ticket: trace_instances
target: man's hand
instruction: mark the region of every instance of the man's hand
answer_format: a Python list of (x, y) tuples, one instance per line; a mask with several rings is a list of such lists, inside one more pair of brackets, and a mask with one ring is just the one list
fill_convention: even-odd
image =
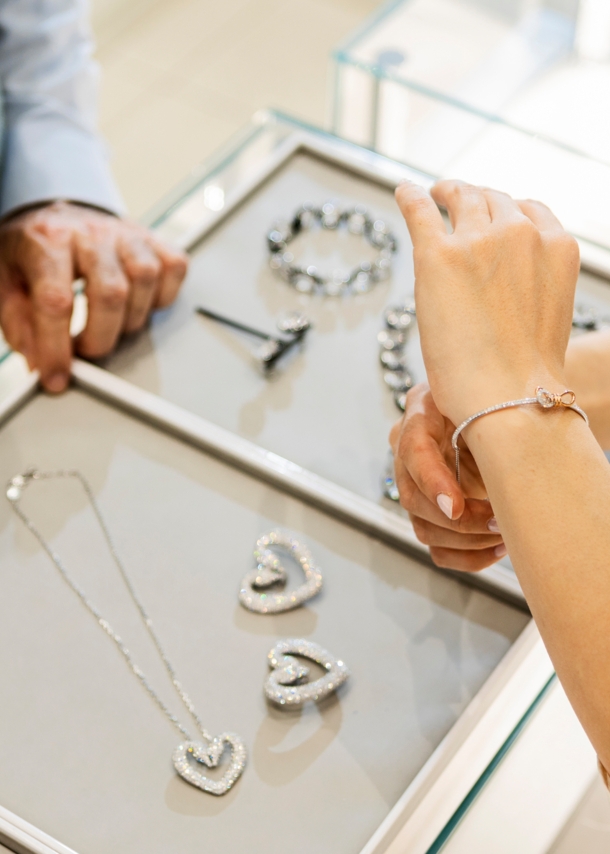
[[(39, 369), (43, 386), (50, 392), (61, 392), (68, 383), (73, 350), (84, 357), (99, 358), (113, 350), (121, 334), (141, 330), (153, 309), (166, 307), (175, 299), (187, 269), (187, 256), (168, 247), (140, 225), (79, 205), (59, 202), (15, 216), (0, 226), (0, 323), (9, 346), (25, 355), (31, 369)], [(80, 277), (85, 278), (88, 303), (87, 326), (73, 343), (70, 337), (70, 321), (73, 303), (72, 283)]]
[(390, 441), (395, 459), (395, 475), (401, 503), (409, 513), (416, 535), (420, 541), (429, 546), (432, 559), (438, 566), (470, 572), (478, 571), (496, 562), (507, 553), (474, 460), (467, 449), (461, 450), (460, 459), (462, 489), (456, 480), (454, 470), (454, 453), (451, 447), (451, 436), (456, 427), (441, 414), (433, 401), (429, 386), (421, 384), (408, 391), (405, 415), (391, 430)]

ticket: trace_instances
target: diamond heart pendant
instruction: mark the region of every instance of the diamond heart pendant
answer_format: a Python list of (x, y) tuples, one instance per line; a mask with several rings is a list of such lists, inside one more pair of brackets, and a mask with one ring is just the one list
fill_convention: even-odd
[[(333, 692), (346, 681), (350, 673), (345, 663), (337, 659), (317, 643), (303, 639), (287, 639), (278, 641), (268, 654), (269, 666), (273, 668), (264, 685), (264, 693), (269, 700), (283, 707), (297, 707), (308, 701), (319, 701)], [(292, 656), (305, 657), (321, 665), (328, 673), (313, 682), (306, 682), (310, 669)]]
[[(240, 586), (239, 601), (248, 610), (264, 614), (280, 613), (300, 606), (318, 593), (322, 586), (322, 574), (318, 567), (314, 565), (309, 551), (296, 540), (277, 531), (259, 537), (254, 554), (257, 566), (243, 578)], [(287, 582), (287, 574), (278, 557), (271, 547), (276, 547), (287, 552), (300, 566), (305, 576), (305, 582), (295, 589), (288, 591), (284, 590), (274, 591), (269, 589), (274, 585)]]
[[(219, 796), (228, 792), (241, 775), (246, 765), (247, 755), (246, 748), (240, 736), (234, 733), (224, 733), (209, 740), (207, 745), (201, 742), (189, 741), (180, 744), (173, 753), (173, 764), (178, 774), (188, 782), (206, 792)], [(231, 748), (231, 757), (228, 769), (220, 780), (216, 781), (208, 777), (196, 768), (193, 762), (189, 761), (189, 756), (197, 763), (210, 768), (216, 768), (223, 754), (226, 744)]]

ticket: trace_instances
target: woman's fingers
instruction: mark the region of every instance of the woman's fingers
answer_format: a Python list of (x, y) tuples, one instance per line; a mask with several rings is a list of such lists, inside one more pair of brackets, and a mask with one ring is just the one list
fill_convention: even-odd
[(506, 555), (506, 548), (503, 545), (476, 551), (462, 551), (445, 548), (430, 548), (430, 555), (435, 565), (441, 568), (450, 569), (466, 572), (478, 572), (496, 563)]
[(396, 482), (399, 492), (401, 505), (413, 516), (464, 535), (498, 533), (492, 508), (487, 500), (465, 498), (462, 511), (458, 518), (452, 519), (442, 510), (439, 503), (426, 497), (417, 486), (402, 462), (396, 461)]
[[(425, 424), (415, 424), (404, 429), (394, 451), (398, 466), (402, 467), (412, 480), (417, 491), (425, 500), (441, 510), (447, 518), (452, 520), (460, 517), (464, 510), (465, 499), (453, 473), (449, 469), (439, 446), (438, 440), (426, 430)], [(414, 508), (407, 507), (411, 512), (415, 512)]]
[(493, 514), (488, 502), (480, 499), (467, 499), (456, 479), (454, 470), (447, 465), (442, 448), (453, 431), (453, 425), (447, 422), (436, 406), (427, 384), (419, 384), (408, 392), (405, 413), (402, 419), (394, 425), (390, 434), (390, 442), (394, 456), (396, 480), (402, 506), (411, 514), (441, 526), (468, 533), (482, 534), (489, 533), (488, 523)]
[(449, 469), (442, 452), (441, 447), (447, 428), (445, 420), (437, 408), (426, 384), (420, 384), (408, 392), (405, 415), (393, 428), (390, 435), (390, 443), (396, 460), (402, 464), (417, 488), (431, 503), (440, 508), (449, 519), (459, 518), (464, 508), (464, 496), (453, 471)]
[[(452, 560), (452, 568), (476, 571), (498, 559), (493, 550), (504, 545), (489, 502), (482, 499), (466, 498), (456, 480), (453, 468), (448, 465), (443, 452), (447, 447), (454, 427), (439, 411), (426, 384), (416, 385), (408, 394), (404, 417), (391, 429), (390, 440), (395, 459), (395, 476), (401, 504), (409, 513), (416, 537), (433, 551), (437, 551), (447, 560)], [(459, 560), (452, 558), (453, 553), (461, 554)], [(484, 557), (472, 556), (474, 552), (481, 553)]]
[(464, 228), (470, 229), (490, 225), (491, 217), (486, 197), (481, 188), (456, 180), (445, 180), (439, 182), (432, 188), (431, 193), (433, 199), (447, 210), (453, 229), (457, 232)]
[(462, 551), (467, 550), (482, 550), (498, 546), (503, 542), (500, 533), (491, 533), (488, 529), (486, 522), (484, 526), (484, 533), (467, 533), (462, 525), (458, 531), (431, 522), (423, 518), (411, 515), (411, 521), (418, 540), (427, 546), (454, 549)]
[(406, 182), (399, 185), (395, 192), (395, 196), (399, 207), (405, 219), (413, 243), (419, 246), (435, 240), (440, 236), (446, 237), (446, 229), (440, 211), (428, 192), (422, 187), (411, 182)]

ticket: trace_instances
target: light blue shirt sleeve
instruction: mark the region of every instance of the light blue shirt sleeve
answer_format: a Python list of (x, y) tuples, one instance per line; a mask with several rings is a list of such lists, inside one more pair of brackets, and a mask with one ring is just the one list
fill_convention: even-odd
[(92, 57), (93, 46), (89, 23), (88, 0), (0, 0), (0, 79), (3, 107), (2, 160), (0, 179), (0, 216), (20, 206), (55, 199), (68, 199), (96, 205), (120, 214), (124, 206), (111, 174), (106, 148), (96, 129), (98, 68)]

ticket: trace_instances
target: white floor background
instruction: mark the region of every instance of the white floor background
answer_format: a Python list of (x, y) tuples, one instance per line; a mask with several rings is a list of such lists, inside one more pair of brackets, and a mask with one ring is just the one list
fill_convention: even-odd
[(131, 214), (140, 216), (186, 175), (191, 168), (247, 123), (257, 109), (274, 106), (318, 124), (325, 124), (328, 108), (329, 52), (379, 6), (379, 0), (181, 0), (92, 0), (93, 21), (103, 73), (102, 88), (101, 128), (110, 146), (114, 170)]

